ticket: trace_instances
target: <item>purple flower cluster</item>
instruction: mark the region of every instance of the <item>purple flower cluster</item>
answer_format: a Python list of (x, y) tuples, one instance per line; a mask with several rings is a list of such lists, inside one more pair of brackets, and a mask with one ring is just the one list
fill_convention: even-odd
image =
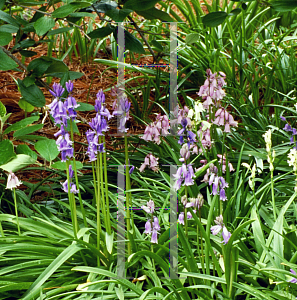
[(157, 144), (160, 144), (161, 142), (160, 137), (161, 133), (163, 135), (168, 135), (169, 133), (168, 131), (170, 126), (169, 125), (169, 120), (167, 116), (166, 115), (162, 116), (160, 115), (162, 114), (158, 114), (156, 118), (156, 120), (146, 127), (144, 134), (142, 138), (143, 139), (146, 141), (153, 141)]
[(61, 183), (62, 184), (62, 188), (64, 192), (68, 193), (68, 185), (70, 189), (70, 193), (72, 193), (76, 194), (80, 191), (75, 187), (77, 186), (73, 183), (71, 181), (73, 177), (74, 173), (72, 169), (72, 167), (73, 166), (69, 165), (69, 173), (70, 183), (70, 187), (68, 184), (68, 180), (66, 180), (63, 184)]
[(221, 214), (219, 217), (218, 216), (214, 222), (218, 225), (215, 225), (211, 227), (211, 231), (213, 235), (216, 235), (222, 230), (223, 243), (226, 244), (227, 244), (231, 236), (231, 233), (228, 231), (223, 222), (223, 217)]
[[(64, 102), (61, 99), (62, 96), (65, 90), (60, 84), (54, 83), (53, 86), (53, 90), (50, 90), (50, 93), (55, 97), (52, 103), (48, 106), (50, 110), (50, 114), (54, 119), (55, 124), (61, 125), (60, 129), (55, 135), (55, 137), (58, 137), (56, 143), (60, 152), (61, 150), (61, 159), (64, 163), (68, 159), (72, 158), (74, 153), (72, 144), (74, 143), (70, 140), (70, 136), (66, 129), (67, 127), (67, 119), (75, 120), (77, 114), (75, 110), (73, 110), (79, 106), (76, 101), (75, 98), (69, 95)], [(73, 89), (73, 84), (70, 80), (66, 84), (67, 93), (71, 93)]]
[[(204, 201), (202, 194), (198, 194), (197, 198), (189, 198), (190, 202), (188, 202), (188, 200), (186, 196), (181, 197), (181, 201), (184, 207), (187, 208), (191, 207), (195, 207), (196, 209), (193, 209), (193, 212), (196, 213), (196, 210), (200, 210), (202, 208)], [(185, 214), (186, 213), (182, 212), (179, 214), (178, 221), (179, 223), (183, 225), (184, 225), (184, 218)], [(191, 212), (187, 212), (187, 219), (189, 220), (193, 218)]]
[[(194, 205), (194, 203), (192, 202), (187, 202), (187, 197), (185, 196), (184, 195), (181, 199), (181, 201), (185, 208), (193, 207)], [(179, 214), (178, 221), (180, 224), (185, 225), (184, 220), (185, 213), (183, 212), (182, 212)], [(193, 217), (191, 213), (192, 212), (187, 212), (187, 220), (189, 220), (193, 218)], [(196, 210), (194, 209), (193, 208), (193, 212), (196, 213)]]
[(88, 144), (88, 148), (87, 153), (91, 162), (97, 160), (97, 153), (105, 152), (103, 143), (99, 143), (98, 140), (99, 136), (102, 136), (109, 128), (106, 121), (113, 117), (105, 106), (105, 96), (102, 90), (97, 93), (94, 107), (96, 112), (96, 116), (89, 122), (90, 128), (86, 133)]
[(186, 136), (186, 141), (189, 148), (195, 141), (196, 143), (196, 137), (194, 133), (189, 129), (187, 129), (188, 124), (190, 127), (191, 125), (191, 120), (189, 123), (188, 118), (183, 118), (181, 121), (182, 128), (179, 130), (177, 134), (181, 137), (180, 138), (178, 142), (181, 146), (184, 142), (184, 136)]
[[(200, 181), (204, 182), (208, 182), (210, 186), (211, 184), (212, 186), (212, 195), (216, 195), (219, 194), (220, 196), (220, 200), (224, 201), (228, 199), (227, 198), (225, 194), (225, 188), (228, 187), (228, 184), (222, 176), (218, 176), (218, 169), (214, 164), (210, 164), (210, 165), (205, 174), (203, 180)], [(226, 155), (222, 156), (221, 154), (216, 154), (219, 158), (219, 163), (222, 167), (222, 173), (225, 174), (226, 170)], [(197, 171), (207, 164), (207, 160), (200, 160), (200, 161), (203, 165), (199, 168), (195, 171)], [(235, 170), (230, 162), (228, 164), (229, 170), (230, 172)]]
[[(286, 123), (284, 128), (282, 129), (287, 132), (292, 132), (292, 134), (290, 138), (290, 143), (293, 144), (294, 142), (294, 136), (297, 135), (297, 131), (296, 128), (292, 128), (288, 123)], [(297, 141), (295, 141), (295, 146), (292, 148), (297, 150)], [(280, 117), (282, 121), (286, 121), (285, 117), (282, 116)]]
[(155, 209), (155, 205), (153, 201), (151, 200), (147, 202), (147, 206), (142, 205), (144, 206), (140, 207), (146, 212), (151, 215), (149, 219), (147, 221), (145, 225), (145, 229), (144, 233), (149, 234), (151, 234), (151, 243), (158, 243), (157, 235), (161, 228), (160, 229), (159, 221), (157, 217), (153, 215)]
[[(216, 195), (219, 193), (220, 197), (220, 200), (224, 201), (228, 199), (227, 198), (225, 192), (225, 188), (228, 187), (228, 183), (226, 183), (225, 179), (221, 176), (216, 176), (214, 173), (210, 176), (209, 185), (212, 185), (212, 195)], [(219, 192), (218, 191), (219, 189)]]
[(207, 69), (206, 74), (207, 72), (207, 78), (197, 94), (204, 100), (203, 106), (205, 109), (209, 109), (209, 106), (212, 105), (218, 106), (218, 102), (225, 96), (225, 91), (221, 88), (226, 85), (226, 84), (225, 80), (226, 76), (223, 72), (219, 72), (219, 74), (215, 73), (213, 74), (210, 69)]
[(129, 113), (131, 102), (129, 102), (127, 96), (124, 94), (121, 98), (120, 100), (119, 107), (117, 107), (117, 100), (114, 101), (113, 106), (114, 112), (113, 110), (113, 115), (120, 116), (119, 125), (118, 130), (121, 132), (127, 132), (129, 128), (125, 128), (126, 121), (130, 118)]

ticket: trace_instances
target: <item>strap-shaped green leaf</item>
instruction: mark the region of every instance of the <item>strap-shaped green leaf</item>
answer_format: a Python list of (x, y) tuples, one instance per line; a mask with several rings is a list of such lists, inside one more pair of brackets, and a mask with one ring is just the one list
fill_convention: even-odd
[(290, 11), (294, 10), (297, 6), (297, 0), (276, 0), (271, 2), (271, 7), (277, 11), (284, 12)]

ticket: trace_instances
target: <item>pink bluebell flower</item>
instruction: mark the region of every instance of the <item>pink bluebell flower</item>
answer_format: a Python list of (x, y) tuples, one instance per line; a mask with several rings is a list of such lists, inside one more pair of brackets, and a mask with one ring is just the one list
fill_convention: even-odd
[(157, 158), (150, 153), (145, 158), (144, 162), (139, 169), (140, 172), (143, 172), (146, 167), (148, 167), (155, 172), (158, 172), (159, 168), (158, 167), (158, 162), (159, 158)]
[(144, 206), (140, 207), (146, 212), (151, 215), (147, 221), (145, 225), (145, 229), (144, 233), (147, 234), (151, 234), (151, 243), (158, 243), (157, 236), (161, 228), (160, 229), (159, 221), (157, 217), (153, 215), (155, 209), (155, 205), (153, 201), (151, 200), (147, 202), (147, 206), (142, 205)]
[(146, 206), (144, 205), (140, 207), (146, 212), (152, 214), (154, 213), (155, 206), (154, 201), (150, 200), (148, 201)]
[[(181, 212), (179, 215), (178, 219), (178, 223), (183, 224), (181, 225), (185, 225), (184, 220), (184, 212)], [(193, 219), (193, 217), (191, 213), (192, 212), (187, 212), (187, 220), (189, 220)], [(193, 209), (193, 212), (196, 213), (196, 211), (197, 210)]]
[(206, 70), (207, 75), (207, 79), (205, 80), (204, 85), (201, 86), (199, 92), (197, 93), (204, 101), (203, 106), (206, 110), (207, 109), (212, 105), (216, 106), (218, 105), (218, 101), (222, 99), (225, 95), (225, 91), (221, 88), (226, 85), (226, 84), (225, 80), (226, 76), (223, 72), (219, 72), (219, 74), (215, 73), (213, 74), (210, 69)]

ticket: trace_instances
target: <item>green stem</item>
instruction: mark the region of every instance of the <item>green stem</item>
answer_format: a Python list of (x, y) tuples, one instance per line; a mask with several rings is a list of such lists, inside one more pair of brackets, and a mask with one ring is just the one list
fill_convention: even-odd
[[(86, 219), (85, 211), (83, 205), (82, 199), (79, 187), (79, 183), (77, 173), (76, 163), (75, 156), (74, 140), (73, 129), (73, 122), (74, 121), (70, 120), (70, 127), (71, 139), (73, 143), (73, 164), (75, 180), (77, 189), (78, 189), (78, 194), (81, 210), (83, 218), (85, 228), (86, 227), (88, 227)], [(75, 211), (76, 209), (76, 204), (75, 206)], [(75, 201), (74, 202), (75, 204)]]
[(0, 229), (1, 237), (5, 237), (4, 232), (2, 227), (2, 223), (0, 221)]
[[(100, 191), (100, 176), (99, 163), (100, 162), (96, 161), (96, 165), (97, 183), (97, 195), (96, 199), (97, 211), (97, 247), (99, 252), (100, 250), (100, 240), (101, 228), (100, 211), (100, 204), (101, 200)], [(100, 265), (100, 259), (98, 255), (97, 259), (97, 263), (99, 267)]]
[(106, 147), (105, 136), (104, 134), (103, 139), (103, 140), (105, 151), (103, 154), (104, 164), (104, 170), (105, 188), (106, 203), (107, 211), (107, 232), (110, 236), (111, 232), (110, 214), (109, 204), (108, 187), (107, 167)]
[(96, 183), (95, 172), (94, 162), (92, 160), (92, 169), (93, 177), (93, 181), (95, 196), (95, 202), (94, 200), (92, 204), (95, 208), (96, 203), (97, 195)]
[(276, 213), (275, 199), (274, 192), (274, 188), (273, 175), (273, 171), (271, 171), (271, 194), (272, 198), (273, 212), (274, 220), (276, 221), (277, 218)]
[[(16, 195), (15, 188), (13, 188), (14, 194), (14, 198), (15, 210), (17, 224), (19, 237), (20, 236), (21, 236), (20, 228), (19, 224), (18, 213), (17, 206)], [(4, 236), (4, 234), (2, 234), (2, 230), (1, 232), (2, 236)], [(1, 227), (2, 229), (2, 226)]]
[(76, 209), (76, 205), (74, 197), (71, 196), (73, 195), (70, 191), (70, 181), (69, 168), (70, 162), (68, 159), (66, 162), (66, 168), (68, 191), (69, 205), (70, 203), (71, 216), (73, 228), (74, 236), (76, 240), (77, 238), (77, 222)]
[[(102, 153), (99, 153), (99, 157), (100, 171), (100, 178), (101, 190), (102, 208), (104, 220), (105, 228), (107, 228), (107, 220), (105, 204), (104, 197), (103, 177), (103, 168)], [(99, 144), (101, 144), (101, 136), (99, 136)]]
[[(203, 273), (205, 274), (204, 259), (204, 252), (203, 241), (202, 232), (201, 234), (201, 238), (200, 236), (201, 244), (201, 264)], [(201, 210), (199, 210), (199, 218), (201, 224)], [(198, 230), (198, 238), (199, 236), (200, 230), (199, 232)], [(198, 226), (197, 227), (198, 229)]]
[[(125, 173), (126, 177), (126, 200), (127, 218), (126, 216), (127, 223), (126, 227), (127, 225), (128, 234), (130, 233), (131, 227), (130, 218), (134, 218), (132, 216), (132, 212), (130, 212), (130, 192), (127, 192), (127, 190), (130, 190), (130, 180), (129, 167), (128, 148), (128, 144), (127, 137), (126, 133), (124, 137), (125, 143), (125, 161), (126, 169)], [(132, 252), (131, 251), (131, 244), (129, 241), (128, 246), (128, 255), (130, 256)]]
[[(188, 236), (188, 229), (187, 214), (187, 209), (188, 208), (184, 207), (184, 214), (185, 230), (185, 234), (187, 238)], [(185, 195), (187, 198), (187, 186), (185, 186)]]

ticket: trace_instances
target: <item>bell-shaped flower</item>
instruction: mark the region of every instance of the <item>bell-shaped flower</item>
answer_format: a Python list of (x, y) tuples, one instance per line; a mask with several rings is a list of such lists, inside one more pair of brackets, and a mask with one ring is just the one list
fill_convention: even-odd
[(154, 213), (155, 206), (154, 201), (150, 200), (148, 201), (146, 206), (144, 205), (140, 207), (146, 212), (150, 214)]
[(221, 215), (218, 217), (217, 217), (215, 221), (213, 221), (217, 224), (213, 226), (212, 225), (211, 229), (210, 229), (213, 235), (216, 235), (222, 230), (223, 243), (226, 244), (227, 244), (231, 236), (231, 233), (228, 231), (223, 222), (223, 216)]
[(54, 83), (52, 87), (53, 89), (54, 90), (49, 90), (52, 95), (56, 98), (58, 98), (62, 96), (65, 90), (61, 85), (60, 83)]
[(17, 177), (14, 173), (10, 172), (8, 176), (6, 189), (11, 189), (16, 188), (22, 184), (22, 183)]

